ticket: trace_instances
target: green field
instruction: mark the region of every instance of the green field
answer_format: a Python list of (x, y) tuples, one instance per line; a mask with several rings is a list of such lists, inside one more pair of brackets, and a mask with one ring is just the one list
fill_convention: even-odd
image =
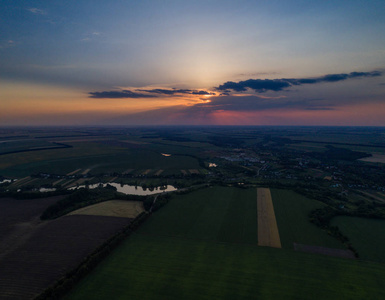
[(142, 226), (140, 232), (144, 234), (159, 236), (166, 236), (179, 237), (185, 239), (207, 240), (219, 242), (258, 244), (257, 216), (257, 193), (256, 189), (247, 190), (234, 188), (213, 187), (207, 189), (199, 190), (189, 194), (176, 197), (163, 209), (158, 212)]
[(200, 169), (201, 167), (197, 159), (193, 157), (180, 155), (175, 155), (168, 157), (162, 156), (161, 152), (147, 149), (151, 147), (144, 145), (138, 152), (138, 149), (123, 148), (116, 146), (110, 146), (97, 143), (87, 142), (70, 143), (74, 148), (45, 150), (29, 152), (8, 154), (0, 156), (0, 160), (1, 176), (22, 177), (41, 172), (64, 175), (77, 169), (91, 169), (90, 172), (94, 174), (119, 172), (123, 172), (129, 169), (141, 170), (150, 169), (164, 169), (163, 175), (175, 174), (179, 174), (181, 169)]
[(327, 232), (317, 227), (313, 224), (309, 222), (309, 213), (315, 209), (324, 207), (326, 205), (321, 202), (304, 197), (291, 191), (285, 190), (272, 189), (271, 191), (274, 207), (276, 217), (280, 235), (282, 247), (289, 249), (293, 249), (293, 243), (334, 248), (344, 248), (344, 245), (334, 238), (327, 234)]
[[(23, 140), (9, 141), (2, 141), (0, 144), (0, 156), (4, 153), (8, 153), (22, 151), (29, 151), (41, 148), (60, 147), (60, 145), (55, 144), (45, 140), (21, 139)], [(62, 144), (61, 147), (63, 147)]]
[(352, 245), (358, 252), (361, 259), (381, 262), (385, 264), (385, 220), (381, 219), (371, 219), (343, 216), (334, 218), (331, 222), (333, 226), (338, 226), (344, 235), (348, 237)]
[(67, 299), (229, 299), (307, 299), (367, 299), (379, 299), (385, 297), (385, 267), (374, 263), (353, 261), (290, 251), (256, 246), (200, 241), (179, 238), (163, 237), (135, 234), (102, 263), (69, 294)]
[[(128, 239), (70, 292), (66, 299), (309, 299), (310, 295), (312, 299), (377, 299), (385, 297), (385, 265), (298, 252), (286, 248), (280, 249), (257, 246), (256, 189), (245, 190), (233, 188), (215, 187), (175, 197), (163, 208), (152, 216)], [(290, 195), (290, 192), (273, 191), (273, 197), (279, 198), (274, 204), (289, 198), (292, 209), (296, 198), (301, 208), (308, 199)], [(286, 226), (297, 216), (293, 213), (286, 214), (288, 219), (282, 222), (282, 213), (278, 213), (281, 226)], [(309, 243), (309, 235), (313, 233), (317, 236), (314, 240), (319, 242), (324, 239), (316, 231), (310, 231), (304, 235), (304, 243)], [(283, 229), (284, 241), (290, 241), (295, 234), (287, 234)], [(297, 220), (299, 226), (288, 230), (292, 232), (304, 225), (303, 220)], [(313, 203), (296, 215), (302, 217), (309, 207), (316, 204)]]

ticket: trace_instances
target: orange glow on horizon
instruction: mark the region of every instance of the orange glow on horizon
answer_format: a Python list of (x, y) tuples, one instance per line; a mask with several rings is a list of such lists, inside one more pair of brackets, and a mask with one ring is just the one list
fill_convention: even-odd
[[(57, 86), (27, 83), (16, 83), (2, 82), (0, 86), (0, 125), (26, 124), (30, 121), (34, 124), (42, 124), (47, 121), (47, 124), (87, 124), (87, 122), (102, 122), (106, 119), (112, 119), (121, 117), (122, 122), (139, 122), (139, 124), (151, 124), (176, 125), (180, 124), (209, 125), (347, 125), (384, 126), (383, 110), (385, 112), (385, 104), (378, 102), (367, 102), (336, 107), (330, 110), (280, 109), (274, 109), (254, 111), (243, 111), (215, 110), (216, 105), (220, 105), (214, 100), (219, 95), (202, 95), (184, 93), (144, 98), (90, 98), (87, 91)], [(206, 89), (200, 89), (210, 92)]]

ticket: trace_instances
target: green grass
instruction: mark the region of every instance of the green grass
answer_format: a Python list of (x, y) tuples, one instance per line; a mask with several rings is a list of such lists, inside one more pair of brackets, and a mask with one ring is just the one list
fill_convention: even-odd
[(179, 174), (181, 169), (201, 169), (198, 160), (192, 157), (179, 155), (167, 157), (161, 155), (161, 153), (146, 149), (123, 149), (100, 144), (81, 142), (83, 143), (73, 143), (75, 148), (36, 151), (32, 152), (10, 154), (0, 156), (0, 175), (8, 176), (21, 177), (27, 176), (34, 173), (44, 172), (58, 174), (66, 174), (77, 169), (86, 169), (91, 168), (91, 173), (94, 174), (118, 172), (123, 172), (129, 169), (164, 169), (164, 174)]
[(289, 249), (293, 249), (293, 243), (334, 248), (344, 248), (343, 244), (336, 239), (327, 234), (327, 232), (310, 223), (308, 215), (313, 210), (324, 207), (326, 205), (316, 200), (309, 199), (292, 191), (273, 189), (271, 191), (275, 213), (277, 221), (282, 247)]
[[(175, 197), (164, 207), (153, 215), (129, 238), (72, 290), (66, 299), (234, 299), (314, 299), (379, 299), (385, 297), (385, 265), (298, 252), (288, 249), (279, 249), (257, 246), (256, 190), (245, 190), (233, 188), (214, 187)], [(287, 209), (301, 209), (298, 214), (291, 212), (286, 214), (287, 220), (280, 226), (286, 226), (295, 219), (297, 223), (289, 232), (295, 232), (305, 225), (304, 215), (309, 208), (318, 206), (311, 201), (290, 192), (275, 190), (272, 195), (278, 200), (274, 200), (275, 207), (284, 200)], [(305, 241), (309, 240), (308, 232)], [(292, 203), (298, 201), (298, 206)]]
[(55, 147), (59, 146), (48, 141), (42, 140), (35, 140), (27, 139), (29, 140), (13, 141), (5, 142), (1, 143), (0, 154), (15, 151), (27, 151), (31, 149), (37, 148), (50, 147)]
[(132, 236), (103, 262), (68, 295), (66, 299), (214, 299), (310, 299), (379, 299), (385, 297), (385, 269), (384, 265), (314, 255), (287, 250), (236, 244), (201, 241), (179, 238), (144, 235), (139, 233)]
[(366, 260), (377, 261), (385, 263), (385, 220), (377, 219), (369, 219), (356, 217), (341, 216), (334, 218), (331, 222), (333, 226), (338, 226), (344, 235), (346, 235), (354, 248), (358, 251), (360, 258)]
[(159, 211), (155, 218), (150, 218), (141, 228), (141, 233), (151, 235), (170, 236), (201, 240), (207, 240), (223, 242), (248, 243), (257, 244), (258, 240), (257, 221), (257, 196), (256, 189), (247, 190), (234, 188), (214, 187), (198, 191), (189, 194), (176, 197), (168, 204), (166, 208)]
[[(9, 154), (0, 156), (0, 171), (2, 175), (9, 176), (23, 177), (35, 172), (42, 172), (56, 170), (57, 173), (62, 174), (67, 170), (71, 171), (80, 168), (84, 165), (88, 165), (86, 160), (95, 160), (99, 162), (101, 161), (100, 157), (106, 156), (116, 153), (122, 153), (121, 149), (110, 147), (89, 142), (79, 142), (70, 144), (74, 146), (72, 148), (45, 150), (29, 152)], [(64, 172), (60, 169), (64, 167)]]

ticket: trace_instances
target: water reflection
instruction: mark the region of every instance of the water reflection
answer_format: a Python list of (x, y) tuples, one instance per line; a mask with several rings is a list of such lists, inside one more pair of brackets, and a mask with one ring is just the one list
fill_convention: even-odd
[(39, 192), (49, 192), (56, 191), (56, 188), (47, 188), (41, 187), (43, 188), (39, 188)]
[[(163, 186), (151, 188), (148, 188), (139, 186), (135, 186), (126, 184), (113, 183), (109, 183), (108, 184), (112, 186), (118, 189), (117, 190), (117, 191), (125, 194), (138, 195), (150, 195), (165, 192), (173, 191), (177, 190), (174, 186), (170, 185)], [(103, 183), (104, 184), (94, 184), (87, 186), (91, 189), (99, 187), (99, 185), (106, 187), (108, 183)], [(86, 185), (81, 185), (78, 187), (73, 187), (68, 189), (73, 190), (79, 188), (84, 188), (85, 186)]]
[(12, 181), (12, 179), (2, 179), (4, 180), (0, 180), (0, 184), (7, 183), (11, 183)]

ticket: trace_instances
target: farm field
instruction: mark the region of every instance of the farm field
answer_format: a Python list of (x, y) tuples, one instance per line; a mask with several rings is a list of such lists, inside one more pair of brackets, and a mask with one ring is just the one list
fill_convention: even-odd
[(332, 219), (332, 225), (339, 227), (343, 234), (347, 236), (355, 249), (357, 250), (360, 256), (360, 259), (380, 262), (385, 263), (385, 220), (381, 219), (371, 219), (343, 216), (339, 216)]
[(150, 218), (141, 226), (140, 233), (145, 234), (159, 236), (169, 236), (200, 240), (208, 240), (220, 242), (258, 244), (257, 215), (257, 189), (246, 189), (215, 187), (199, 190), (186, 195), (177, 196), (163, 209), (156, 213), (154, 218)]
[(67, 158), (74, 158), (74, 159), (82, 157), (104, 155), (110, 154), (115, 151), (120, 149), (115, 149), (95, 143), (91, 142), (75, 142), (67, 144), (73, 146), (73, 148), (56, 149), (35, 151), (30, 152), (18, 153), (5, 154), (0, 156), (0, 168), (4, 169), (9, 168), (20, 166), (27, 164), (37, 163), (47, 161), (53, 161)]
[(19, 243), (22, 237), (29, 236), (33, 230), (33, 226), (39, 223), (39, 217), (44, 210), (55, 202), (64, 198), (63, 196), (55, 196), (57, 197), (52, 197), (37, 199), (19, 200), (11, 198), (0, 198), (0, 257), (1, 257), (18, 243)]
[(66, 273), (74, 268), (89, 254), (97, 247), (119, 230), (131, 222), (130, 218), (78, 215), (66, 216), (50, 221), (40, 221), (39, 217), (45, 208), (62, 198), (62, 196), (46, 198), (18, 200), (7, 198), (0, 198), (0, 232), (1, 236), (0, 243), (0, 299), (30, 299), (36, 296)]
[(129, 218), (133, 218), (137, 217), (140, 213), (144, 211), (143, 202), (141, 201), (136, 201), (114, 200), (107, 201), (92, 205), (74, 211), (68, 214), (71, 215), (86, 215), (105, 216), (118, 217)]
[(340, 249), (344, 248), (343, 244), (334, 238), (330, 236), (324, 231), (309, 222), (308, 214), (313, 210), (324, 207), (326, 205), (316, 200), (309, 199), (294, 192), (289, 190), (271, 189), (272, 198), (282, 245), (285, 249), (294, 249), (294, 243), (316, 246), (320, 246)]
[[(356, 215), (370, 215), (385, 219), (385, 187), (383, 181), (385, 171), (380, 161), (385, 152), (385, 134), (383, 128), (279, 127), (183, 127), (179, 128), (157, 127), (119, 128), (13, 128), (0, 130), (0, 191), (4, 197), (29, 198), (71, 192), (68, 188), (94, 187), (101, 183), (110, 185), (111, 199), (130, 199), (121, 194), (112, 195), (114, 186), (119, 192), (162, 191), (163, 187), (177, 188), (167, 205), (149, 215), (135, 232), (75, 290), (76, 297), (94, 299), (99, 292), (124, 298), (208, 299), (253, 298), (303, 299), (315, 294), (322, 299), (385, 298), (381, 288), (385, 270), (385, 247), (378, 237), (385, 235), (383, 221), (354, 218), (337, 218), (332, 221), (349, 240), (360, 256), (357, 261), (352, 250), (327, 233), (339, 234), (321, 219), (329, 213), (326, 209), (311, 215), (324, 230), (310, 222), (310, 213), (327, 207)], [(0, 200), (0, 275), (9, 279), (4, 283), (0, 280), (0, 291), (19, 298), (30, 298), (60, 275), (77, 265), (76, 258), (83, 256), (116, 232), (143, 210), (142, 203), (114, 200), (83, 208), (69, 215), (50, 221), (40, 221), (39, 216), (46, 207), (58, 200), (61, 196), (44, 199), (17, 200), (6, 198)], [(261, 244), (263, 233), (271, 234), (273, 226), (275, 238)], [(357, 161), (369, 153), (378, 154), (367, 159), (381, 159), (376, 162)], [(159, 207), (169, 200), (160, 198)], [(268, 200), (259, 208), (261, 198)], [(132, 191), (126, 185), (137, 187)]]
[(65, 147), (65, 145), (60, 145), (43, 140), (29, 139), (25, 140), (21, 139), (23, 140), (9, 141), (0, 141), (0, 155), (4, 155), (6, 153), (19, 152), (23, 152), (34, 151), (47, 148), (56, 148)]
[(361, 159), (360, 160), (365, 162), (380, 163), (385, 163), (385, 154), (379, 154), (373, 153), (371, 157), (369, 157)]
[(257, 202), (258, 224), (258, 246), (266, 246), (278, 248), (281, 248), (281, 244), (276, 220), (274, 210), (270, 189), (266, 188), (258, 188), (257, 195)]
[(279, 249), (268, 247), (259, 247), (257, 239), (256, 198), (256, 189), (247, 190), (234, 188), (214, 187), (175, 197), (163, 208), (146, 221), (140, 228), (95, 269), (68, 294), (66, 299), (131, 299), (213, 299), (308, 299), (310, 294), (316, 299), (364, 299), (385, 297), (385, 292), (382, 287), (385, 283), (385, 265), (293, 251), (287, 248)]
[[(161, 146), (158, 152), (153, 150), (150, 145), (135, 145), (134, 149), (129, 146), (125, 148), (118, 145), (110, 145), (102, 143), (92, 142), (72, 142), (67, 144), (74, 148), (44, 150), (28, 152), (0, 155), (0, 167), (2, 176), (18, 177), (22, 177), (42, 172), (47, 173), (65, 175), (77, 169), (87, 170), (93, 174), (118, 172), (123, 173), (129, 169), (135, 170), (141, 173), (148, 169), (163, 169), (163, 175), (180, 173), (180, 169), (201, 169), (197, 159), (186, 155), (174, 155), (166, 157), (161, 154), (164, 150)], [(166, 144), (166, 151), (170, 150)]]

